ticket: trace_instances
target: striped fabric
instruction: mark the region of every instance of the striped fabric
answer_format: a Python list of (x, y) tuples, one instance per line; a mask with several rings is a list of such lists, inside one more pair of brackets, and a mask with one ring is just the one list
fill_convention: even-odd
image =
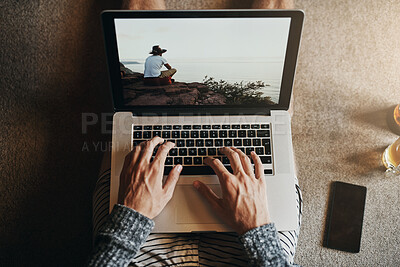
[[(158, 234), (155, 233), (150, 235), (135, 257), (130, 266), (248, 266), (248, 260), (243, 247), (239, 241), (236, 233), (200, 233)], [(110, 170), (107, 170), (100, 175), (96, 185), (93, 196), (93, 236), (95, 236), (107, 217), (109, 208)], [(302, 211), (302, 198), (300, 189), (296, 180), (297, 209), (299, 220), (298, 230), (278, 232), (282, 247), (286, 255), (289, 262), (293, 263), (294, 256), (300, 228)]]

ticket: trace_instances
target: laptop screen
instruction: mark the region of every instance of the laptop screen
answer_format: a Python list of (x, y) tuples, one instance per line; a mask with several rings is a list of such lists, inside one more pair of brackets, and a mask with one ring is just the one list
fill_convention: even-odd
[[(231, 15), (229, 11), (213, 11), (211, 17), (204, 16), (201, 11), (191, 11), (187, 12), (180, 12), (178, 17), (168, 12), (151, 14), (147, 18), (147, 13), (114, 13), (112, 19), (113, 28), (111, 32), (113, 49), (108, 48), (107, 53), (117, 53), (112, 58), (115, 64), (110, 64), (113, 89), (118, 85), (120, 105), (127, 109), (150, 106), (158, 107), (229, 107), (270, 107), (288, 104), (292, 85), (300, 37), (301, 25), (296, 30), (297, 35), (293, 36), (293, 15), (289, 12), (262, 12), (270, 16), (246, 11), (250, 16), (242, 16)], [(107, 39), (107, 22), (105, 28)], [(218, 12), (223, 15), (213, 15)], [(168, 14), (159, 17), (158, 14)], [(103, 18), (103, 22), (108, 20)]]

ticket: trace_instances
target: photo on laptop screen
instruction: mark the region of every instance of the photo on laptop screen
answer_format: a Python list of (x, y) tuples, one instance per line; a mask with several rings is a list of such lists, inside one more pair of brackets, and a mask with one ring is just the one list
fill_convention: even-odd
[(290, 18), (275, 17), (271, 18), (189, 18), (147, 19), (139, 18), (131, 19), (127, 18), (115, 19), (115, 27), (118, 55), (119, 59), (123, 101), (125, 106), (156, 105), (274, 105), (279, 103), (284, 65), (290, 27)]

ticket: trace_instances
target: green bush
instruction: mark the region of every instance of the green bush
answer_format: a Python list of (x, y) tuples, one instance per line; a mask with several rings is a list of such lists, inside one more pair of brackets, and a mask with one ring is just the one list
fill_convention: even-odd
[(223, 80), (217, 81), (212, 77), (205, 76), (203, 82), (210, 90), (223, 95), (226, 97), (226, 104), (261, 104), (263, 103), (271, 105), (275, 104), (269, 96), (263, 96), (263, 94), (260, 90), (265, 87), (269, 85), (261, 81), (251, 82), (246, 82), (242, 81), (233, 83), (233, 84)]

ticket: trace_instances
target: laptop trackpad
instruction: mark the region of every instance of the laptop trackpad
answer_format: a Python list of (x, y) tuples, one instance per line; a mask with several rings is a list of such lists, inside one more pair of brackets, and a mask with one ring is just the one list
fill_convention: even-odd
[[(176, 223), (187, 224), (193, 223), (194, 224), (204, 223), (205, 224), (222, 224), (223, 222), (218, 218), (205, 198), (191, 185), (181, 185), (176, 187), (174, 194), (177, 200), (175, 212), (175, 219)], [(212, 190), (219, 196), (221, 196), (221, 190), (219, 185), (209, 185)]]

